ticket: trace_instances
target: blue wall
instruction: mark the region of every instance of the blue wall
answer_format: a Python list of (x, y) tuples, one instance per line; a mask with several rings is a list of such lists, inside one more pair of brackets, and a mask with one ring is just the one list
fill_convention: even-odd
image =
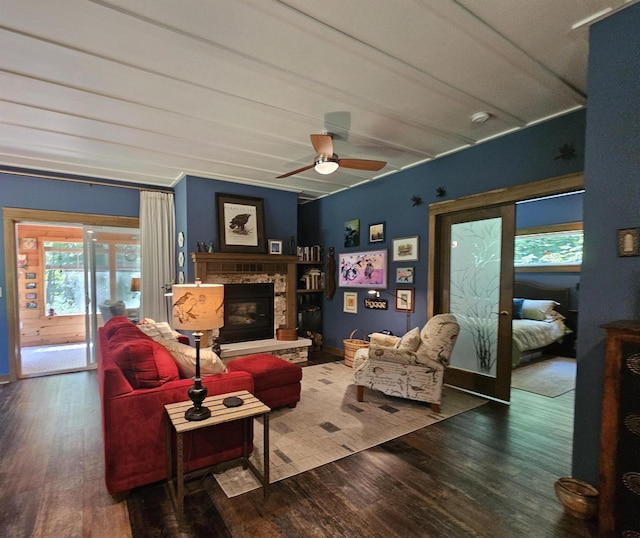
[(191, 176), (185, 176), (176, 187), (176, 230), (185, 232), (185, 251), (187, 259), (185, 277), (188, 282), (193, 282), (193, 265), (190, 261), (189, 253), (196, 251), (196, 242), (214, 243), (215, 249), (218, 252), (217, 215), (215, 197), (217, 193), (256, 197), (263, 199), (266, 239), (282, 240), (286, 254), (289, 236), (296, 234), (297, 224), (297, 195), (293, 192), (275, 190)]
[[(416, 310), (412, 317), (412, 326), (421, 326), (426, 320), (427, 255), (428, 249), (428, 204), (441, 200), (436, 195), (436, 188), (443, 187), (447, 192), (446, 200), (504, 187), (577, 172), (583, 170), (585, 111), (579, 111), (565, 116), (477, 146), (370, 183), (301, 206), (299, 213), (299, 235), (301, 244), (318, 243), (336, 248), (336, 253), (358, 251), (373, 248), (391, 248), (393, 238), (419, 235), (419, 258), (417, 262), (389, 263), (390, 283), (389, 290), (395, 289), (395, 267), (413, 265), (415, 269)], [(360, 289), (338, 288), (332, 301), (325, 300), (323, 306), (325, 344), (331, 347), (342, 348), (342, 341), (354, 329), (358, 328), (368, 332), (381, 329), (388, 329), (400, 335), (405, 331), (405, 315), (393, 311), (393, 297), (388, 311), (365, 310), (363, 304), (366, 290)], [(352, 219), (360, 219), (361, 245), (357, 248), (344, 248), (343, 223)], [(386, 221), (386, 242), (368, 244), (368, 224)], [(343, 312), (343, 291), (359, 291), (358, 315)], [(563, 144), (574, 144), (578, 158), (567, 161), (554, 158)], [(413, 207), (411, 199), (413, 195), (421, 196), (424, 204)]]
[[(81, 213), (135, 217), (139, 217), (139, 190), (114, 186), (93, 185), (89, 183), (73, 182), (0, 173), (0, 207), (21, 208)], [(0, 285), (3, 289), (3, 295), (0, 299), (0, 376), (9, 375), (8, 345), (8, 331), (4, 233), (3, 228), (0, 234)], [(4, 228), (4, 224), (0, 222), (0, 227)]]
[(597, 485), (604, 348), (604, 331), (598, 327), (603, 323), (623, 319), (640, 319), (640, 257), (617, 257), (617, 229), (640, 226), (640, 4), (635, 4), (592, 26), (590, 40), (589, 79), (589, 108), (587, 114), (584, 211), (585, 253), (582, 268), (578, 349), (578, 372), (576, 392), (573, 475)]
[[(295, 193), (261, 188), (220, 181), (188, 176), (181, 180), (175, 189), (176, 223), (177, 231), (185, 231), (185, 244), (182, 250), (186, 256), (184, 270), (187, 281), (193, 281), (193, 265), (188, 254), (193, 252), (197, 241), (217, 243), (215, 192), (264, 198), (265, 232), (267, 239), (281, 239), (286, 246), (290, 236), (295, 235), (297, 226), (297, 197)], [(74, 182), (2, 173), (0, 177), (0, 207), (7, 207), (133, 217), (139, 217), (139, 185), (134, 188), (127, 188), (117, 183), (108, 186), (91, 184), (91, 178), (83, 178), (87, 182)], [(0, 301), (0, 376), (7, 376), (9, 372), (8, 322), (7, 318), (4, 232), (0, 234), (0, 285), (4, 289)]]

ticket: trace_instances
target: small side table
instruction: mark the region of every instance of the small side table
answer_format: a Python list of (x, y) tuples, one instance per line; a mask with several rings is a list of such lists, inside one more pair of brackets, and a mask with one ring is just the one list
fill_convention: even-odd
[[(242, 455), (243, 469), (249, 468), (262, 484), (264, 497), (268, 496), (269, 474), (269, 414), (271, 409), (246, 390), (212, 396), (205, 399), (203, 405), (211, 410), (211, 417), (201, 421), (189, 421), (185, 419), (185, 411), (193, 405), (191, 400), (165, 405), (168, 417), (167, 423), (167, 473), (170, 490), (176, 506), (178, 516), (182, 519), (184, 507), (184, 469), (183, 436), (185, 432), (193, 431), (227, 422), (243, 420), (243, 448)], [(264, 468), (261, 473), (249, 459), (248, 448), (248, 439), (250, 428), (250, 420), (263, 416), (264, 440)], [(223, 403), (224, 398), (235, 396), (244, 400), (241, 406), (227, 408)], [(173, 477), (172, 428), (176, 434), (176, 473), (175, 484)]]

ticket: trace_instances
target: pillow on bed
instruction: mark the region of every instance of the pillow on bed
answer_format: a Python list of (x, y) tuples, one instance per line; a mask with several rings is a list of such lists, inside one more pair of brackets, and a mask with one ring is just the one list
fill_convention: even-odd
[(520, 298), (513, 298), (512, 319), (523, 319), (523, 310), (522, 312), (524, 299)]
[[(524, 319), (527, 319), (539, 321), (546, 321), (552, 318), (552, 312), (555, 312), (554, 308), (560, 304), (552, 300), (538, 300), (524, 299), (522, 307), (522, 314)], [(555, 314), (559, 315), (557, 312)]]

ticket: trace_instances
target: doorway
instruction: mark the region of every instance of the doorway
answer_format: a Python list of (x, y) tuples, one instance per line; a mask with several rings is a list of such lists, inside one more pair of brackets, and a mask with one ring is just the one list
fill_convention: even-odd
[(510, 395), (511, 309), (513, 265), (514, 203), (494, 207), (469, 210), (443, 215), (439, 222), (441, 246), (439, 270), (440, 296), (438, 304), (439, 310), (454, 314), (460, 326), (460, 332), (445, 375), (447, 383), (508, 402)]
[[(95, 368), (97, 357), (95, 344), (98, 327), (104, 323), (97, 301), (120, 295), (128, 301), (124, 312), (133, 319), (139, 308), (139, 293), (131, 290), (134, 277), (139, 279), (140, 263), (137, 218), (129, 218), (45, 211), (4, 208), (8, 317), (10, 352), (10, 379), (70, 372)], [(92, 228), (98, 227), (101, 233), (106, 226), (108, 234), (92, 245), (86, 240)]]
[[(517, 186), (430, 205), (429, 221), (428, 299), (427, 308), (428, 318), (450, 307), (449, 287), (450, 281), (451, 235), (445, 230), (457, 222), (455, 215), (461, 215), (464, 222), (465, 212), (469, 212), (470, 220), (483, 220), (473, 215), (473, 211), (493, 209), (510, 206), (520, 201), (576, 191), (583, 188), (583, 174), (573, 174), (568, 176), (557, 177)], [(511, 338), (504, 335), (511, 332), (510, 323), (499, 323), (502, 318), (510, 322), (512, 313), (513, 259), (514, 225), (512, 219), (509, 225), (510, 235), (501, 234), (501, 252), (506, 253), (510, 245), (510, 269), (503, 265), (499, 278), (498, 287), (500, 291), (496, 302), (491, 306), (499, 308), (489, 310), (488, 320), (496, 319), (487, 325), (492, 328), (491, 337), (495, 339), (495, 348), (488, 365), (492, 370), (488, 372), (469, 372), (469, 367), (451, 364), (445, 375), (445, 383), (495, 399), (506, 402), (510, 400), (511, 356)], [(472, 356), (476, 358), (476, 350), (472, 349)]]

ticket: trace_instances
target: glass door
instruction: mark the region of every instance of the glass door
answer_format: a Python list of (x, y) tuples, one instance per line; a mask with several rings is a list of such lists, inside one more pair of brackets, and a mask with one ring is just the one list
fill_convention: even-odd
[(97, 363), (98, 328), (114, 316), (125, 316), (134, 322), (139, 322), (140, 296), (140, 253), (139, 230), (134, 228), (84, 226), (85, 277), (85, 320), (88, 345), (88, 359), (91, 364)]
[(445, 383), (508, 402), (510, 398), (511, 362), (511, 323), (513, 272), (514, 204), (491, 208), (465, 211), (439, 216), (440, 297), (439, 311), (450, 312), (456, 316), (461, 329), (445, 377)]

